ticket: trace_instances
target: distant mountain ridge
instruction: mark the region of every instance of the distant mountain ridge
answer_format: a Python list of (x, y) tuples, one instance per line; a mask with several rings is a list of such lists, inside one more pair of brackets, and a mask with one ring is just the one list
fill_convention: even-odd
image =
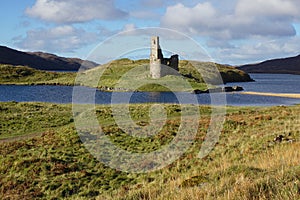
[(300, 74), (300, 55), (297, 55), (299, 56), (284, 58), (274, 59), (265, 61), (260, 63), (243, 65), (238, 67), (238, 69), (240, 69), (248, 73), (271, 73), (296, 74)]
[(77, 71), (81, 66), (84, 61), (84, 68), (89, 69), (87, 68), (92, 68), (99, 65), (97, 63), (89, 61), (85, 61), (78, 58), (67, 58), (58, 56), (53, 54), (41, 52), (24, 52), (9, 48), (5, 46), (0, 46), (0, 64), (22, 65), (41, 70), (54, 70), (73, 71)]

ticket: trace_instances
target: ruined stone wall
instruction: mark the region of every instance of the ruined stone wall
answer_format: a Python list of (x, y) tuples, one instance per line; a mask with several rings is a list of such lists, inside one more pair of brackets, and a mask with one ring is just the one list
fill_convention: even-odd
[(167, 75), (178, 75), (178, 68), (179, 60), (178, 55), (173, 55), (169, 58), (164, 58), (159, 43), (159, 38), (158, 36), (155, 36), (151, 37), (151, 44), (150, 63), (150, 73), (151, 77), (157, 79)]
[(179, 66), (178, 68), (179, 64), (179, 59), (178, 55), (172, 55), (170, 59), (169, 66), (173, 69), (177, 71), (179, 71)]

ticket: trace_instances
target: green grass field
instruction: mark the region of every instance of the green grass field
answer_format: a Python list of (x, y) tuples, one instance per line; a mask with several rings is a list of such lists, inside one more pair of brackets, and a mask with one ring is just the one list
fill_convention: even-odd
[(50, 72), (46, 71), (38, 70), (24, 66), (14, 66), (2, 64), (0, 64), (0, 84), (7, 84), (26, 85), (30, 85), (49, 84), (56, 85), (54, 84), (61, 85), (74, 85), (74, 80), (76, 76), (76, 73), (64, 72), (56, 73), (58, 72)]
[[(20, 66), (0, 65), (0, 84), (11, 84), (34, 85), (44, 84), (49, 85), (80, 85), (96, 87), (102, 90), (111, 90), (124, 91), (128, 90), (147, 91), (169, 91), (168, 86), (173, 86), (172, 91), (191, 91), (195, 89), (205, 90), (214, 87), (214, 84), (221, 84), (223, 78), (223, 82), (229, 82), (250, 81), (251, 79), (248, 74), (234, 68), (212, 63), (189, 61), (180, 61), (179, 70), (180, 76), (170, 75), (157, 80), (150, 78), (149, 65), (149, 60), (138, 60), (120, 59), (80, 73), (63, 72), (65, 73), (41, 71), (26, 67)], [(125, 76), (124, 75), (132, 70), (136, 70), (131, 75)], [(117, 86), (121, 76), (123, 81), (120, 87)], [(144, 84), (137, 88), (134, 87), (144, 80)], [(212, 69), (218, 70), (220, 73), (219, 77)], [(183, 82), (189, 83), (190, 87), (185, 86)]]
[[(70, 105), (43, 103), (23, 103), (9, 102), (0, 104), (0, 199), (129, 199), (133, 200), (144, 199), (242, 199), (300, 199), (300, 180), (299, 126), (300, 106), (256, 107), (228, 107), (225, 121), (220, 139), (212, 152), (202, 160), (197, 157), (210, 122), (210, 106), (199, 106), (200, 118), (196, 139), (189, 150), (175, 162), (160, 170), (142, 174), (127, 173), (111, 169), (95, 159), (86, 149), (77, 135)], [(167, 116), (167, 125), (156, 135), (150, 138), (134, 138), (121, 131), (115, 123), (110, 106), (96, 106), (95, 112), (105, 134), (109, 136), (114, 143), (132, 151), (151, 151), (169, 143), (174, 137), (180, 123), (180, 105), (165, 105)], [(138, 124), (145, 126), (149, 121), (148, 115), (150, 104), (130, 105), (132, 119)], [(279, 135), (281, 140), (274, 141)]]

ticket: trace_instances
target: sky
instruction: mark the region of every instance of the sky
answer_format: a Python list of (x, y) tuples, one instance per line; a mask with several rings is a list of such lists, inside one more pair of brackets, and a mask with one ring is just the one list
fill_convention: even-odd
[(133, 0), (129, 1), (125, 0), (29, 0), (23, 1), (11, 0), (1, 2), (0, 14), (1, 20), (0, 45), (24, 51), (42, 51), (68, 57), (78, 57), (84, 59), (102, 42), (121, 32), (150, 27), (154, 27), (177, 31), (186, 35), (198, 43), (215, 62), (226, 64), (237, 65), (260, 62), (269, 59), (300, 55), (300, 0), (294, 0), (184, 0)]

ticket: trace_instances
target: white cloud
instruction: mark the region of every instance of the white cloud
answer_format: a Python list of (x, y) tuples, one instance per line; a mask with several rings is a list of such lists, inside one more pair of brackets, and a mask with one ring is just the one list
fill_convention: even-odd
[(136, 27), (135, 24), (127, 24), (123, 27), (123, 31), (128, 32), (126, 31), (131, 31), (131, 32), (135, 31)]
[(211, 55), (217, 62), (234, 64), (253, 63), (251, 62), (261, 61), (272, 58), (292, 56), (299, 54), (299, 47), (300, 39), (294, 26), (294, 23), (300, 21), (300, 13), (298, 9), (300, 6), (300, 1), (296, 0), (236, 0), (235, 3), (230, 4), (231, 8), (227, 6), (223, 8), (213, 1), (206, 2), (188, 6), (185, 4), (180, 3), (168, 7), (161, 19), (161, 26), (171, 28), (196, 37), (200, 37), (206, 40), (206, 46)]
[(194, 25), (205, 27), (203, 26), (208, 26), (210, 22), (209, 23), (210, 19), (214, 19), (216, 14), (215, 10), (210, 3), (197, 4), (195, 7), (187, 7), (180, 3), (173, 6), (168, 7), (164, 16), (163, 17), (161, 22), (163, 26), (180, 29), (189, 29), (191, 33), (193, 29), (198, 28)]
[(56, 52), (62, 53), (63, 52), (73, 52), (78, 49), (93, 42), (97, 39), (97, 35), (94, 33), (89, 33), (82, 29), (78, 29), (68, 25), (63, 25), (65, 26), (60, 26), (49, 29), (44, 29), (34, 30), (28, 31), (26, 37), (20, 38), (15, 38), (15, 43), (19, 48), (39, 51)]
[(293, 26), (293, 22), (300, 18), (300, 13), (296, 11), (300, 5), (300, 1), (290, 0), (238, 0), (237, 3), (230, 13), (214, 6), (208, 2), (200, 3), (191, 7), (186, 6), (181, 3), (168, 7), (165, 14), (161, 19), (161, 26), (175, 29), (186, 33), (206, 36), (218, 39), (228, 40), (233, 39), (243, 39), (255, 36), (272, 36), (276, 37), (287, 36), (294, 36), (296, 32)]
[(262, 38), (262, 37), (247, 41), (242, 44), (237, 45), (218, 49), (214, 51), (212, 56), (219, 62), (224, 62), (225, 59), (228, 63), (235, 64), (245, 64), (264, 61), (265, 60), (275, 58), (279, 58), (283, 57), (294, 56), (300, 53), (299, 50), (300, 36), (296, 36), (288, 39), (275, 39), (277, 40), (272, 39)]
[(83, 0), (36, 0), (35, 4), (31, 7), (26, 9), (26, 14), (32, 17), (38, 18), (42, 20), (49, 21), (57, 23), (69, 23), (84, 22), (96, 19), (110, 20), (115, 19), (119, 19), (127, 16), (127, 13), (119, 9), (114, 6), (114, 0), (87, 0), (89, 1)]
[(236, 12), (237, 16), (261, 16), (279, 18), (283, 17), (283, 18), (287, 17), (290, 18), (294, 16), (299, 16), (299, 10), (300, 2), (297, 0), (239, 0), (236, 7)]

